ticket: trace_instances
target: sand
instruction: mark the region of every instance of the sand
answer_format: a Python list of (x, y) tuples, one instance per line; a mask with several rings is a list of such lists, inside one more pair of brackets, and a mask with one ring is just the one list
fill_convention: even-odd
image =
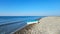
[(24, 28), (14, 33), (15, 34), (60, 34), (60, 17), (45, 17), (41, 19), (40, 18), (39, 23), (32, 24), (28, 25)]

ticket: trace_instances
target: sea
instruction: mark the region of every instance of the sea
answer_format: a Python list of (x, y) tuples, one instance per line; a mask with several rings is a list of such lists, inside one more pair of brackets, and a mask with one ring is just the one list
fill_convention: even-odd
[(26, 27), (26, 25), (34, 22), (37, 21), (42, 18), (46, 16), (0, 16), (0, 34), (11, 34), (25, 27)]

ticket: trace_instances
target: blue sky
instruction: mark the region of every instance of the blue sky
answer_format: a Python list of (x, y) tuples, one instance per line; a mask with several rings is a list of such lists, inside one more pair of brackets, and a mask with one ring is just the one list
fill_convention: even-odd
[(60, 16), (60, 0), (0, 0), (0, 16)]

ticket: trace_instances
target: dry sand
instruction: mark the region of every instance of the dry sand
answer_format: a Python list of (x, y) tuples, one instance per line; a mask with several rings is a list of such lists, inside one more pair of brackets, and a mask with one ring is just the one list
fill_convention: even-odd
[(31, 24), (20, 30), (13, 34), (60, 34), (60, 17), (45, 17), (41, 19), (40, 18), (39, 23), (35, 24)]

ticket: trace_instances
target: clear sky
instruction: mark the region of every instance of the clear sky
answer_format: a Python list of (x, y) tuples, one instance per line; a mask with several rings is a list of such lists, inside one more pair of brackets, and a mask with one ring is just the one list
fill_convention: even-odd
[(60, 0), (0, 0), (0, 16), (60, 16)]

